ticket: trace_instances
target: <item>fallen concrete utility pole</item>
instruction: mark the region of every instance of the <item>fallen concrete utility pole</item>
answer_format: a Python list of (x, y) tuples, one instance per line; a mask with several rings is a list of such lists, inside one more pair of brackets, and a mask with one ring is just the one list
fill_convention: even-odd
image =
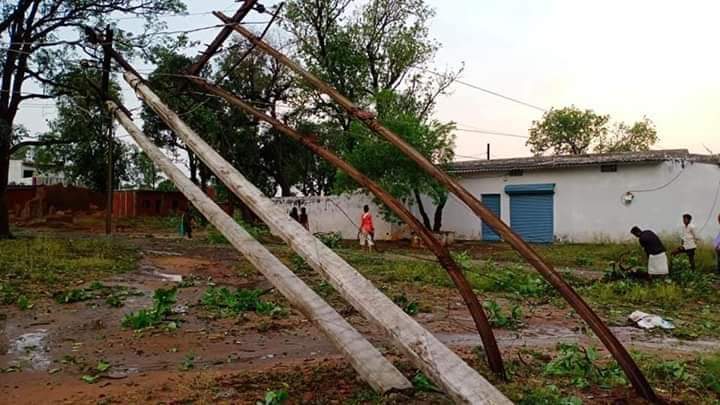
[[(637, 365), (624, 347), (599, 317), (562, 277), (515, 232), (454, 179), (432, 163), (399, 136), (385, 127), (370, 113), (361, 109), (331, 86), (315, 76), (241, 26), (235, 25), (234, 30), (247, 38), (249, 42), (301, 76), (318, 90), (329, 96), (352, 116), (360, 121), (375, 133), (383, 137), (416, 163), (423, 170), (432, 176), (468, 206), (484, 223), (488, 225), (529, 262), (565, 299), (587, 323), (620, 365), (635, 389), (643, 398), (656, 403), (660, 401)], [(222, 21), (228, 23), (230, 19), (222, 13), (213, 12)]]
[(361, 186), (369, 190), (389, 208), (413, 230), (436, 256), (441, 265), (446, 269), (468, 307), (477, 329), (482, 339), (490, 369), (501, 377), (505, 376), (501, 354), (487, 318), (472, 288), (460, 268), (450, 254), (449, 250), (439, 242), (429, 230), (398, 200), (388, 193), (372, 180), (331, 151), (318, 144), (315, 136), (301, 134), (274, 118), (257, 110), (232, 93), (201, 78), (194, 76), (189, 76), (186, 78), (194, 83), (200, 88), (224, 99), (231, 104), (248, 114), (268, 123), (280, 132), (304, 145), (308, 149), (321, 157), (337, 168), (345, 172)]
[(338, 313), (271, 253), (240, 226), (220, 208), (180, 171), (113, 102), (108, 102), (108, 107), (122, 125), (156, 165), (162, 170), (188, 199), (230, 242), (239, 251), (286, 297), (291, 304), (317, 325), (341, 353), (347, 357), (360, 376), (379, 392), (384, 393), (412, 388), (411, 384), (390, 362)]
[(130, 72), (125, 72), (125, 79), (138, 94), (205, 164), (235, 194), (278, 235), (314, 269), (322, 275), (338, 292), (345, 299), (364, 316), (375, 323), (392, 338), (393, 342), (408, 355), (415, 365), (427, 375), (458, 403), (483, 404), (510, 404), (508, 399), (459, 357), (396, 305), (358, 272), (297, 222), (293, 220), (251, 183), (236, 169), (226, 161), (159, 99), (141, 79)]

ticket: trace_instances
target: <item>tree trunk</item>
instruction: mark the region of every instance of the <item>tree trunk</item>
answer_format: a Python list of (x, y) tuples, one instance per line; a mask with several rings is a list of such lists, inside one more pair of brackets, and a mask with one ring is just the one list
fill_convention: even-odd
[(443, 199), (442, 199), (436, 208), (434, 215), (433, 233), (434, 232), (440, 232), (442, 228), (442, 219), (443, 211), (447, 201), (447, 196)]
[(420, 194), (418, 190), (413, 190), (414, 195), (418, 206), (419, 212), (423, 221), (424, 226), (429, 230), (433, 229), (432, 228), (429, 217), (424, 207)]
[(11, 129), (13, 125), (4, 119), (0, 119), (0, 239), (6, 239), (12, 237), (9, 226), (9, 206), (7, 192), (9, 176), (10, 144)]

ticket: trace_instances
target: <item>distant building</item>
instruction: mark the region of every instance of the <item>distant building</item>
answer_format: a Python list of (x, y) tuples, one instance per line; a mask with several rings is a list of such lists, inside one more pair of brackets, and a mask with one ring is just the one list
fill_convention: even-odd
[(113, 216), (118, 217), (168, 216), (177, 215), (187, 209), (189, 203), (183, 194), (177, 191), (166, 192), (162, 191), (146, 190), (122, 190), (113, 192)]
[(38, 170), (33, 162), (26, 160), (10, 160), (8, 185), (24, 185), (28, 186), (35, 185), (46, 185), (65, 184), (65, 179), (62, 172), (57, 173), (45, 172)]
[[(680, 232), (682, 214), (689, 213), (694, 217), (694, 222), (702, 238), (710, 238), (718, 232), (715, 219), (720, 211), (720, 156), (691, 154), (686, 150), (659, 150), (645, 152), (534, 157), (456, 162), (448, 170), (461, 184), (528, 241), (542, 243), (557, 241), (582, 242), (616, 241), (630, 239), (629, 229), (634, 225), (653, 230), (661, 234), (676, 234)], [(456, 198), (450, 197), (443, 213), (443, 230), (456, 232), (456, 238), (495, 241), (500, 238)], [(435, 210), (428, 198), (425, 205), (430, 210)]]

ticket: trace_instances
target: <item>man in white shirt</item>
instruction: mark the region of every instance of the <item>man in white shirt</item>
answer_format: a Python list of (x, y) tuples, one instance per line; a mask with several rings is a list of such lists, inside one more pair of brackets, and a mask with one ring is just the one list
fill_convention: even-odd
[(692, 216), (689, 214), (683, 214), (683, 220), (682, 245), (672, 252), (673, 256), (682, 253), (686, 254), (690, 264), (691, 270), (696, 271), (695, 255), (698, 239), (694, 225), (692, 223)]

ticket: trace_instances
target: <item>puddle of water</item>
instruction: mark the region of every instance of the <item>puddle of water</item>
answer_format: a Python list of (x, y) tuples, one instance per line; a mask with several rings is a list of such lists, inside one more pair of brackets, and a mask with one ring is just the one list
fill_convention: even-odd
[(7, 354), (17, 356), (18, 360), (23, 363), (29, 363), (32, 368), (36, 370), (47, 370), (52, 362), (47, 354), (46, 340), (47, 336), (47, 329), (39, 329), (34, 332), (23, 334), (14, 339)]
[(183, 277), (180, 275), (163, 273), (156, 270), (154, 270), (152, 274), (164, 280), (173, 282), (180, 283), (183, 281)]

